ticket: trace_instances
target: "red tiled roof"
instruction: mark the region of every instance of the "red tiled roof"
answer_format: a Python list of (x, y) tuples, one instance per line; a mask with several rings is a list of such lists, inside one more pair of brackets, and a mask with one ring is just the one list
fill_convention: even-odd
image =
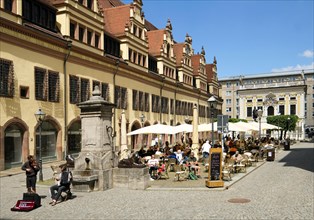
[(208, 82), (212, 82), (213, 80), (214, 73), (213, 70), (214, 64), (206, 64), (205, 67), (206, 68), (207, 80)]
[(149, 21), (145, 20), (145, 29), (146, 27), (147, 31), (158, 30), (158, 28), (151, 23)]
[(160, 55), (160, 50), (163, 44), (164, 34), (165, 34), (165, 30), (156, 30), (152, 31), (149, 31), (147, 32), (148, 40), (149, 49), (149, 53), (153, 55), (153, 56)]
[(181, 66), (181, 61), (183, 57), (183, 53), (184, 43), (180, 43), (178, 44), (174, 44), (174, 49), (173, 47), (174, 54), (176, 57), (176, 64), (177, 66)]
[(98, 0), (99, 4), (101, 5), (103, 9), (107, 8), (111, 8), (125, 5), (124, 3), (119, 0)]
[(199, 75), (198, 69), (199, 71), (200, 63), (201, 55), (199, 54), (194, 54), (196, 55), (192, 55), (191, 58), (192, 65), (193, 69), (193, 74), (195, 75)]
[(125, 25), (129, 22), (130, 16), (130, 5), (125, 5), (121, 6), (112, 8), (108, 8), (104, 9), (104, 16), (105, 30), (114, 35), (117, 36), (123, 35), (125, 31)]

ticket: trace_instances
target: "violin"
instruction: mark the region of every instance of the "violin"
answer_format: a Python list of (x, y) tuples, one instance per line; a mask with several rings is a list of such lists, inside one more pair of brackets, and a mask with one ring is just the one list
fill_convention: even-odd
[(36, 160), (34, 160), (31, 162), (31, 166), (34, 167), (38, 167), (38, 164)]

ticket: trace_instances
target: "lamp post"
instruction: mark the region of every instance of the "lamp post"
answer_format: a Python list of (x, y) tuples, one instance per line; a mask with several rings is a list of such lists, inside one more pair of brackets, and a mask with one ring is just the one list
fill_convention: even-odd
[(289, 129), (290, 125), (290, 121), (291, 119), (292, 118), (288, 117), (286, 123), (286, 130), (285, 137), (286, 139), (286, 134)]
[[(278, 117), (277, 116), (278, 120), (277, 124), (278, 128), (278, 142), (280, 138), (280, 125), (279, 127), (280, 123), (280, 118)], [(278, 116), (282, 115), (280, 114), (282, 113), (278, 112)]]
[[(144, 126), (145, 116), (142, 112), (142, 116), (141, 114), (140, 118), (142, 124), (142, 128)], [(144, 134), (142, 134), (142, 148), (144, 145)]]
[(261, 117), (262, 119), (263, 110), (262, 109), (258, 109), (258, 113), (259, 123), (259, 140), (261, 140)]
[(43, 181), (42, 164), (42, 141), (41, 143), (42, 135), (42, 124), (44, 120), (46, 115), (41, 109), (40, 107), (39, 109), (35, 114), (36, 119), (39, 125), (39, 169), (40, 167), (39, 174), (39, 181)]
[(212, 146), (214, 146), (214, 112), (216, 108), (217, 102), (216, 98), (213, 96), (212, 96), (206, 101), (208, 101), (211, 112), (212, 129)]

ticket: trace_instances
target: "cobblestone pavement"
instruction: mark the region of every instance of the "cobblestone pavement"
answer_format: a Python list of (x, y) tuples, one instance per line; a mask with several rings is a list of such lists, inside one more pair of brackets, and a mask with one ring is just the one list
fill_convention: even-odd
[[(25, 189), (25, 174), (0, 177), (1, 187), (1, 208), (0, 219), (7, 219), (285, 219), (314, 220), (314, 148), (313, 143), (298, 143), (291, 146), (291, 150), (279, 152), (273, 162), (265, 162), (252, 172), (233, 181), (229, 188), (224, 190), (212, 190), (203, 186), (186, 188), (182, 187), (157, 187), (155, 181), (148, 190), (129, 190), (113, 189), (102, 192), (95, 192), (87, 193), (75, 192), (76, 198), (53, 206), (48, 205), (50, 200), (47, 186), (38, 185), (38, 192), (43, 198), (41, 207), (29, 212), (15, 212), (9, 211), (21, 197)], [(44, 177), (51, 176), (51, 170), (45, 168)]]

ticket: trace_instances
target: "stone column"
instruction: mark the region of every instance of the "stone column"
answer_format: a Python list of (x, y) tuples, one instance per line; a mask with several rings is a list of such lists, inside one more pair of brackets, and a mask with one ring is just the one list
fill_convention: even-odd
[(106, 101), (101, 97), (101, 93), (97, 85), (92, 93), (92, 97), (87, 101), (78, 104), (78, 106), (81, 110), (81, 115), (80, 113), (82, 128), (82, 147), (78, 157), (76, 158), (74, 163), (75, 167), (73, 171), (73, 189), (78, 190), (84, 186), (89, 189), (84, 189), (85, 191), (94, 190), (104, 190), (113, 187), (112, 170), (117, 164), (117, 160), (114, 139), (115, 134), (112, 125), (112, 109), (115, 105)]
[(193, 120), (192, 124), (193, 126), (192, 141), (192, 149), (191, 149), (198, 161), (199, 144), (198, 127), (198, 108), (196, 104), (193, 107)]
[(119, 160), (126, 159), (128, 158), (128, 150), (127, 143), (126, 126), (126, 122), (125, 111), (123, 110), (121, 114), (121, 135), (120, 133), (121, 141), (120, 156)]

